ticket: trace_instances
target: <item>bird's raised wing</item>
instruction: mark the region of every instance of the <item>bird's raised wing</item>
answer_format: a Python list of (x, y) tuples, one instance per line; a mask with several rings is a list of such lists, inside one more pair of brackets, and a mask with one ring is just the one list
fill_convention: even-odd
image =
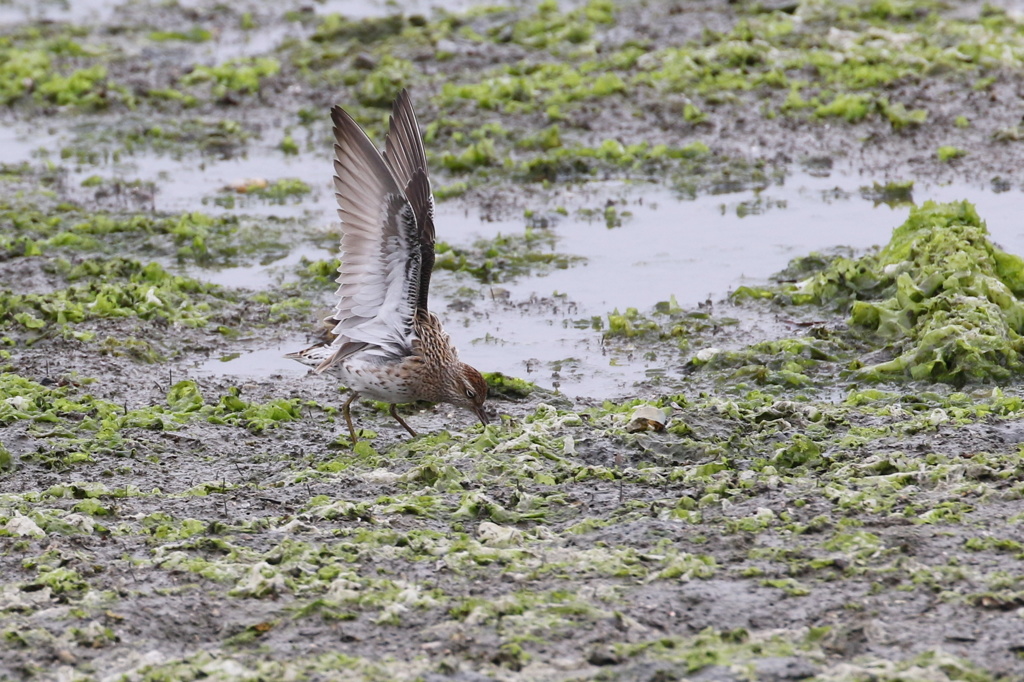
[[(421, 255), (420, 285), (417, 306), (424, 311), (428, 309), (427, 303), (430, 279), (433, 267), (435, 254), (434, 202), (427, 174), (427, 163), (421, 135), (409, 92), (404, 88), (395, 100), (385, 143), (385, 158), (398, 184), (404, 191), (412, 206), (419, 230), (419, 240)], [(421, 169), (423, 174), (422, 180), (416, 176)], [(412, 187), (414, 180), (423, 186)]]
[(408, 355), (412, 348), (412, 322), (419, 296), (421, 269), (420, 231), (413, 206), (396, 179), (392, 169), (356, 122), (340, 107), (331, 109), (336, 141), (335, 186), (342, 228), (337, 296), (338, 302), (333, 313), (336, 354), (319, 365), (316, 371), (322, 372), (356, 350), (396, 357)]

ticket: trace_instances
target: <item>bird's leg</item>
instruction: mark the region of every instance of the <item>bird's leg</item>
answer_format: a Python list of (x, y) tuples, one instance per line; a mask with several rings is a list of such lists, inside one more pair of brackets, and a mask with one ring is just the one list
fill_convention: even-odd
[(350, 412), (350, 406), (358, 398), (358, 393), (352, 392), (350, 397), (343, 406), (343, 414), (350, 432), (351, 444), (354, 446), (358, 440), (356, 434), (353, 424)]
[(417, 437), (418, 434), (401, 418), (397, 412), (396, 404), (392, 403), (390, 406), (390, 413), (413, 437)]

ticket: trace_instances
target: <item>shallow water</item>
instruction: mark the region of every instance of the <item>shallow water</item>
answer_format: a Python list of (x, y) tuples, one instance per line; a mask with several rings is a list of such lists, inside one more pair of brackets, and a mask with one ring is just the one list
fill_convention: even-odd
[(235, 351), (212, 358), (196, 366), (195, 374), (202, 375), (231, 376), (256, 379), (276, 375), (304, 376), (309, 372), (308, 368), (283, 356), (287, 353), (298, 350), (308, 344), (302, 336), (297, 334), (292, 340), (266, 347), (259, 343), (251, 343), (240, 345)]
[[(859, 251), (887, 242), (892, 229), (906, 220), (910, 206), (877, 205), (859, 193), (875, 179), (833, 172), (827, 178), (807, 174), (792, 174), (763, 189), (682, 199), (667, 188), (652, 184), (590, 183), (562, 193), (547, 208), (564, 205), (569, 215), (552, 217), (550, 231), (555, 237), (554, 250), (585, 259), (572, 267), (489, 286), (442, 270), (435, 274), (433, 301), (465, 360), (483, 370), (522, 376), (573, 395), (610, 397), (630, 394), (632, 384), (653, 374), (672, 375), (675, 370), (661, 359), (646, 360), (623, 350), (612, 352), (602, 342), (602, 335), (581, 322), (632, 306), (644, 312), (673, 295), (685, 309), (709, 299), (719, 301), (742, 284), (761, 284), (795, 257), (845, 246)], [(245, 157), (223, 160), (191, 154), (180, 159), (149, 152), (123, 157), (119, 162), (71, 168), (67, 181), (72, 188), (91, 175), (154, 182), (158, 190), (153, 204), (157, 211), (194, 211), (305, 218), (312, 231), (337, 224), (327, 156), (307, 152), (283, 159), (278, 151), (254, 143)], [(1010, 252), (1024, 254), (1024, 229), (1019, 220), (1020, 192), (996, 193), (980, 185), (916, 185), (912, 194), (915, 202), (968, 199), (975, 204), (997, 243)], [(278, 373), (303, 375), (307, 368), (279, 356), (304, 347), (307, 329), (296, 328), (295, 347), (268, 348), (249, 341), (227, 356), (197, 364), (196, 372), (255, 379)], [(325, 259), (334, 255), (301, 239), (288, 256), (270, 264), (213, 270), (191, 266), (180, 269), (185, 274), (225, 285), (259, 289), (276, 280), (292, 278), (300, 258)], [(228, 183), (246, 177), (299, 178), (315, 189), (310, 196), (289, 205), (250, 203), (227, 210), (211, 202)], [(525, 218), (486, 222), (455, 200), (438, 206), (437, 238), (457, 246), (501, 234), (522, 234), (528, 222)], [(40, 148), (60, 149), (61, 132), (38, 134), (21, 124), (0, 128), (8, 164), (40, 157)], [(481, 294), (469, 311), (448, 310), (444, 303), (459, 287), (477, 287)], [(601, 214), (610, 200), (623, 218), (621, 226), (608, 228)], [(331, 288), (324, 289), (322, 303), (329, 308)], [(596, 217), (588, 220), (579, 209), (590, 209)], [(738, 311), (718, 309), (718, 314), (735, 315)], [(83, 200), (94, 190), (81, 188)]]
[[(103, 24), (117, 7), (127, 4), (122, 0), (8, 0), (0, 3), (0, 25), (22, 23), (26, 21), (66, 21), (78, 24)], [(317, 15), (337, 13), (353, 19), (382, 16), (400, 12), (404, 14), (430, 14), (437, 9), (453, 12), (463, 11), (474, 6), (492, 4), (484, 0), (403, 0), (400, 4), (394, 0), (319, 0), (313, 3), (295, 2), (284, 2), (285, 10), (311, 6)], [(183, 7), (203, 7), (202, 3), (191, 0), (178, 0), (177, 4)], [(527, 3), (522, 0), (507, 0), (501, 4), (508, 6), (519, 6)]]
[[(486, 318), (458, 317), (465, 326), (450, 325), (450, 330), (463, 349), (463, 356), (488, 369), (520, 376), (529, 368), (535, 381), (543, 385), (560, 384), (561, 390), (574, 395), (603, 396), (628, 394), (631, 383), (657, 371), (673, 372), (661, 362), (608, 354), (597, 331), (563, 326), (560, 319), (583, 319), (634, 306), (644, 312), (673, 295), (684, 308), (694, 308), (707, 298), (717, 302), (741, 284), (762, 284), (792, 259), (812, 252), (850, 246), (859, 252), (887, 242), (893, 228), (904, 222), (910, 206), (891, 208), (860, 197), (858, 190), (865, 180), (835, 174), (829, 178), (790, 176), (782, 184), (762, 190), (678, 200), (666, 188), (631, 187), (626, 207), (634, 216), (621, 227), (608, 229), (603, 223), (566, 218), (553, 229), (559, 235), (558, 251), (587, 257), (587, 263), (539, 277), (528, 277), (502, 286), (510, 291), (512, 300), (550, 299), (555, 291), (566, 297), (542, 315), (519, 315), (496, 303), (489, 304)], [(987, 222), (995, 240), (1010, 252), (1024, 254), (1024, 228), (1018, 220), (1020, 193), (997, 193), (963, 185), (916, 188), (915, 201), (970, 199)], [(447, 214), (442, 205), (437, 226), (445, 239), (456, 243), (522, 226), (475, 222), (458, 214)], [(571, 356), (576, 362), (562, 363), (576, 371), (553, 376), (551, 366)], [(749, 213), (751, 205), (772, 207), (760, 212)], [(621, 197), (622, 187), (609, 192)], [(567, 314), (570, 302), (576, 309)]]
[[(743, 284), (761, 284), (795, 257), (845, 246), (861, 251), (887, 242), (893, 228), (905, 221), (910, 207), (877, 205), (858, 194), (865, 180), (834, 174), (829, 179), (798, 174), (766, 189), (682, 200), (661, 186), (612, 184), (588, 186), (585, 194), (605, 200), (614, 196), (619, 210), (633, 213), (620, 227), (607, 228), (603, 219), (587, 220), (571, 213), (549, 228), (557, 238), (555, 250), (587, 259), (570, 268), (486, 286), (442, 270), (435, 274), (435, 302), (462, 286), (479, 286), (482, 295), (469, 312), (456, 312), (435, 306), (466, 361), (483, 369), (524, 377), (573, 395), (608, 396), (629, 394), (632, 383), (655, 373), (674, 373), (661, 362), (608, 351), (598, 331), (573, 327), (573, 322), (632, 307), (644, 312), (673, 295), (685, 309), (709, 299), (719, 301)], [(915, 201), (967, 199), (975, 203), (997, 242), (1011, 252), (1024, 253), (1024, 229), (1016, 218), (1021, 198), (1017, 192), (997, 194), (980, 188), (960, 185), (916, 188)], [(527, 220), (482, 221), (455, 203), (438, 206), (438, 238), (458, 246), (482, 237), (523, 232)], [(225, 362), (210, 361), (201, 370), (252, 377), (272, 372), (305, 373), (305, 367), (288, 361), (268, 362), (269, 355), (261, 350)], [(273, 265), (219, 271), (205, 276), (220, 282), (254, 286), (276, 273), (288, 273), (282, 264), (297, 262), (297, 252)], [(325, 258), (332, 254), (307, 246), (300, 255)], [(316, 203), (328, 222), (334, 207), (322, 199)]]
[(90, 23), (101, 23), (118, 2), (114, 0), (15, 0), (0, 3), (0, 25), (22, 24), (27, 21), (67, 21), (81, 24)]

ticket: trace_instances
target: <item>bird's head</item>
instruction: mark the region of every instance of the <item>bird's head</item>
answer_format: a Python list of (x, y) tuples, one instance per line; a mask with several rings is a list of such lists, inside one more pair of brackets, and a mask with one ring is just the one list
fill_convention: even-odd
[(473, 411), (484, 425), (489, 424), (489, 417), (484, 407), (487, 396), (488, 388), (486, 382), (478, 370), (464, 363), (459, 363), (444, 388), (444, 401)]

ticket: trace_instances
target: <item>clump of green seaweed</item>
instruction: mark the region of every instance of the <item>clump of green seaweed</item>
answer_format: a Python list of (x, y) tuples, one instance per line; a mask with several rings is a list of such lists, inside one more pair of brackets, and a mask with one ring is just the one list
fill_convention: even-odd
[(1024, 294), (1024, 260), (993, 245), (986, 227), (971, 203), (964, 201), (941, 204), (928, 201), (913, 210), (905, 223), (894, 230), (891, 242), (878, 252), (858, 258), (837, 257), (808, 278), (785, 288), (783, 294), (795, 303), (814, 303), (849, 310), (851, 327), (869, 330), (886, 345), (893, 358), (880, 362), (854, 361), (857, 377), (866, 380), (888, 380), (903, 377), (962, 385), (970, 381), (1005, 380), (1024, 370), (1020, 355), (1024, 348), (1024, 307), (1018, 297)]

